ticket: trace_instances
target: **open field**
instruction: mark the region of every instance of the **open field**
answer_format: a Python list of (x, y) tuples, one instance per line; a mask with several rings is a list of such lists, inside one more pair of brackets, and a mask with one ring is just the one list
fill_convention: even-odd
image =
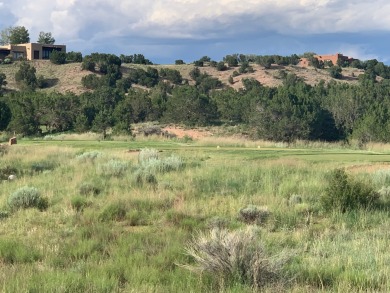
[[(389, 214), (390, 186), (390, 145), (368, 145), (366, 150), (355, 150), (342, 145), (321, 143), (309, 145), (301, 141), (291, 146), (266, 142), (254, 142), (236, 138), (202, 137), (192, 140), (183, 138), (165, 139), (159, 137), (137, 138), (117, 137), (110, 141), (100, 141), (95, 137), (65, 135), (51, 140), (20, 140), (16, 146), (0, 148), (0, 292), (289, 292), (390, 292)], [(196, 260), (188, 254), (188, 250), (200, 234), (212, 231), (226, 231), (230, 232), (254, 230), (256, 243), (262, 243), (271, 264), (281, 255), (288, 257), (276, 276), (268, 278), (258, 288), (248, 279), (233, 274), (228, 279), (222, 274), (204, 272), (199, 274), (186, 268), (196, 265)], [(337, 168), (344, 168), (347, 174), (359, 182), (365, 182), (377, 190), (382, 190), (377, 208), (357, 209), (344, 212), (337, 209), (323, 210), (320, 201), (328, 186), (327, 176)], [(37, 189), (42, 200), (36, 209), (11, 200), (16, 192), (26, 187)], [(247, 211), (263, 212), (262, 216), (254, 219)], [(6, 180), (11, 173), (16, 175), (16, 180)]]

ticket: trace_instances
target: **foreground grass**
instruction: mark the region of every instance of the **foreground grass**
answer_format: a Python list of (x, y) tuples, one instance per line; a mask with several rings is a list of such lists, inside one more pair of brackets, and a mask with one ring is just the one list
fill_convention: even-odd
[[(271, 213), (266, 221), (257, 224), (263, 242), (270, 252), (289, 251), (293, 257), (285, 268), (286, 279), (276, 283), (271, 283), (262, 291), (316, 292), (320, 290), (332, 292), (344, 290), (348, 292), (389, 291), (389, 229), (390, 223), (385, 203), (382, 209), (366, 211), (362, 210), (344, 213), (322, 211), (318, 200), (325, 188), (325, 177), (333, 168), (345, 167), (348, 172), (363, 180), (370, 178), (376, 189), (390, 185), (389, 158), (386, 147), (381, 146), (381, 152), (351, 150), (338, 147), (312, 148), (249, 144), (245, 145), (229, 141), (184, 143), (178, 140), (151, 140), (105, 141), (94, 140), (22, 140), (1, 157), (0, 170), (11, 167), (18, 180), (0, 182), (0, 291), (6, 292), (253, 292), (251, 285), (235, 281), (223, 282), (208, 274), (196, 275), (179, 265), (192, 263), (193, 259), (185, 254), (185, 247), (198, 232), (217, 227), (233, 231), (250, 225), (239, 218), (239, 211), (250, 205), (265, 208)], [(25, 186), (36, 187), (49, 201), (49, 208), (43, 211), (34, 208), (11, 211), (6, 203), (10, 194)], [(138, 160), (138, 149), (157, 148), (160, 158), (180, 157), (184, 164), (182, 168), (169, 171), (155, 171), (152, 178)]]

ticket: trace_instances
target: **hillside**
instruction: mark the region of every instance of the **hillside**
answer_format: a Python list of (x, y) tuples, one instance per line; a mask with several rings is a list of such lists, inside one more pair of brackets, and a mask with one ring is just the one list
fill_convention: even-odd
[[(239, 68), (230, 68), (225, 71), (217, 71), (217, 69), (209, 66), (199, 67), (201, 72), (205, 72), (214, 77), (218, 78), (224, 84), (232, 87), (236, 89), (242, 88), (242, 79), (247, 78), (254, 78), (264, 85), (274, 87), (283, 84), (279, 76), (282, 70), (288, 73), (290, 72), (295, 74), (309, 84), (313, 85), (322, 80), (329, 83), (332, 79), (326, 69), (305, 68), (297, 66), (285, 66), (273, 65), (269, 70), (257, 64), (251, 64), (254, 70), (254, 73), (247, 73), (234, 77), (234, 84), (230, 85), (227, 79)], [(48, 81), (50, 85), (45, 91), (72, 92), (77, 94), (87, 91), (81, 84), (81, 80), (83, 76), (90, 74), (90, 72), (81, 70), (81, 63), (73, 63), (62, 65), (53, 65), (50, 61), (42, 60), (31, 61), (36, 69), (37, 76), (43, 75)], [(15, 62), (11, 65), (0, 65), (0, 72), (5, 73), (7, 83), (6, 90), (16, 90), (15, 74), (19, 67), (19, 63)], [(169, 68), (179, 70), (184, 79), (191, 80), (189, 73), (194, 67), (193, 63), (183, 65), (149, 65), (159, 70), (161, 68)], [(342, 74), (344, 79), (337, 81), (352, 83), (357, 83), (358, 76), (364, 71), (354, 68), (343, 68)], [(122, 64), (122, 71), (125, 77), (129, 68), (139, 67), (146, 68), (148, 65)]]

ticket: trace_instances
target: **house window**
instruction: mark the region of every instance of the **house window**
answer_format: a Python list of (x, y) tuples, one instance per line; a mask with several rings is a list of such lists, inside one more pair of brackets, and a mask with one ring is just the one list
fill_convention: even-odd
[(50, 56), (53, 51), (61, 51), (61, 48), (44, 47), (43, 46), (42, 53), (42, 59), (50, 59)]
[(24, 52), (20, 52), (14, 51), (13, 54), (13, 59), (16, 60), (20, 59), (24, 59), (25, 55), (24, 57)]
[(39, 50), (34, 50), (34, 59), (40, 59), (40, 54)]

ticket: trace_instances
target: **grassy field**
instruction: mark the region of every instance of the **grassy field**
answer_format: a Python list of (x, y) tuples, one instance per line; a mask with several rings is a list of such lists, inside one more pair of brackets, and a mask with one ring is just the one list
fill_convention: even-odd
[[(68, 136), (46, 140), (20, 140), (17, 145), (0, 149), (0, 292), (304, 292), (390, 292), (389, 216), (390, 172), (390, 145), (369, 145), (367, 151), (355, 150), (342, 145), (296, 143), (290, 146), (271, 143), (212, 138), (194, 141), (155, 138), (135, 139), (119, 138), (109, 141)], [(343, 168), (354, 181), (365, 183), (381, 193), (380, 202), (375, 208), (361, 208), (345, 211), (338, 209), (324, 210), (320, 198), (327, 192), (329, 174), (337, 168)], [(11, 173), (16, 175), (16, 180), (6, 180)], [(226, 256), (230, 263), (222, 262)]]

